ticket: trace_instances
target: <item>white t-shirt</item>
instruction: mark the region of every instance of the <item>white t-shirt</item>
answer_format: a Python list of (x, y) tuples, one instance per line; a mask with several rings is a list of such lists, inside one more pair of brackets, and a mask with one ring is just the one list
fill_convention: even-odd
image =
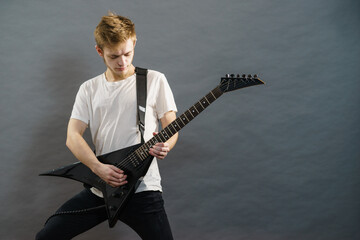
[[(108, 82), (105, 77), (105, 73), (100, 75), (85, 82), (81, 85), (76, 97), (71, 117), (82, 121), (88, 125), (90, 129), (93, 142), (98, 156), (130, 146), (137, 144), (141, 142), (141, 136), (136, 123), (137, 108), (136, 89), (136, 74), (117, 82)], [(172, 92), (165, 76), (160, 72), (149, 70), (147, 77), (147, 94), (144, 138), (146, 142), (153, 137), (153, 132), (158, 132), (159, 121), (167, 111), (177, 111)], [(154, 158), (147, 173), (144, 177), (136, 192), (151, 190), (155, 190), (162, 191), (161, 184), (161, 179), (158, 167), (157, 160)], [(99, 190), (92, 188), (92, 192), (99, 196), (103, 195)]]

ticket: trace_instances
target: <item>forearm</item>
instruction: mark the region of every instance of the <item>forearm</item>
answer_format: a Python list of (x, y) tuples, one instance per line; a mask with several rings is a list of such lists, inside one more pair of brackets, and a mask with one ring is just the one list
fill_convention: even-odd
[(78, 160), (80, 161), (88, 167), (89, 167), (94, 173), (96, 168), (98, 168), (101, 163), (99, 162), (94, 153), (80, 133), (73, 133), (72, 134), (68, 134), (66, 142), (66, 145)]
[[(165, 128), (172, 122), (176, 119), (176, 115), (174, 111), (170, 111), (166, 113), (165, 113), (163, 117), (160, 119), (163, 130)], [(176, 133), (167, 141), (165, 142), (169, 144), (169, 150), (171, 150), (175, 145), (178, 139), (178, 133)]]

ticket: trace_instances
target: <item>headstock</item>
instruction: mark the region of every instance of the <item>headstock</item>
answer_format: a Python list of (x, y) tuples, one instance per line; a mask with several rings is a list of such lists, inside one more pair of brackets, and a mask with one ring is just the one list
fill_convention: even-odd
[(227, 92), (247, 87), (263, 84), (265, 84), (262, 80), (261, 81), (255, 73), (253, 76), (249, 74), (250, 75), (242, 74), (243, 75), (237, 74), (238, 75), (232, 74), (226, 74), (226, 76), (222, 78), (221, 79), (220, 84), (219, 86), (222, 92)]

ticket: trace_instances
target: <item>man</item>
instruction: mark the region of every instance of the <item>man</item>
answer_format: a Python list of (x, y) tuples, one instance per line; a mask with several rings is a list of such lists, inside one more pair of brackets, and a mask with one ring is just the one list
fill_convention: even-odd
[[(110, 13), (102, 18), (95, 31), (96, 51), (102, 57), (107, 68), (104, 73), (83, 83), (77, 94), (68, 127), (66, 144), (73, 154), (105, 182), (113, 187), (118, 187), (127, 184), (126, 173), (117, 167), (99, 162), (95, 155), (83, 137), (85, 131), (89, 126), (96, 151), (96, 155), (100, 155), (140, 143), (141, 138), (136, 121), (136, 111), (137, 107), (136, 94), (136, 77), (135, 68), (132, 64), (136, 42), (135, 26), (130, 19)], [(133, 196), (119, 216), (119, 220), (130, 226), (143, 239), (172, 239), (172, 234), (163, 204), (161, 193), (160, 177), (156, 158), (164, 159), (177, 142), (177, 133), (165, 143), (157, 143), (148, 152), (155, 157), (148, 171)], [(155, 135), (158, 130), (159, 119), (163, 128), (176, 119), (176, 107), (171, 90), (164, 75), (156, 71), (149, 70), (147, 77), (147, 100), (144, 137), (146, 141)], [(81, 214), (58, 215), (51, 217), (42, 230), (37, 234), (36, 239), (70, 239), (108, 219), (104, 208), (102, 209)], [(100, 190), (93, 188), (86, 188), (61, 206), (58, 212), (78, 210), (96, 207), (105, 204)]]

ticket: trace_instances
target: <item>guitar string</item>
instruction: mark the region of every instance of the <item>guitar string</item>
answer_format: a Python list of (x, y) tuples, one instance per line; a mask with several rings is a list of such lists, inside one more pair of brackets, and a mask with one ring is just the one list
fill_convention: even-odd
[[(211, 91), (187, 110), (183, 114), (178, 118), (174, 120), (174, 122), (179, 119), (185, 125), (178, 130), (173, 126), (171, 122), (167, 128), (172, 133), (169, 127), (171, 125), (176, 131), (175, 133), (182, 129), (186, 125), (192, 120), (201, 112), (219, 97), (223, 94), (221, 88), (225, 85), (229, 85), (229, 83), (224, 82)], [(148, 150), (159, 141), (154, 137), (142, 145), (133, 152), (122, 161), (114, 165), (117, 167), (128, 168), (133, 166), (136, 168), (142, 164), (138, 161), (144, 162), (143, 161), (150, 156)], [(164, 137), (162, 133), (159, 137), (160, 142), (163, 142), (161, 138), (166, 139), (170, 134), (166, 133), (166, 128), (162, 130), (164, 131), (166, 137)], [(204, 107), (201, 102), (205, 103), (205, 99), (208, 105)], [(184, 121), (180, 118), (182, 115), (188, 121)], [(197, 115), (193, 110), (192, 114), (190, 110), (192, 109), (197, 111)], [(190, 116), (185, 114), (188, 113), (193, 117), (189, 120)], [(209, 99), (211, 95), (214, 99)], [(242, 80), (241, 78), (241, 82), (245, 82)], [(180, 125), (176, 122), (179, 127)], [(199, 112), (199, 108), (201, 108)], [(150, 141), (150, 146), (149, 144)]]
[[(211, 91), (187, 110), (170, 124), (176, 132), (174, 134), (179, 131), (192, 120), (201, 112), (219, 97), (223, 94), (221, 88), (227, 85), (227, 91), (230, 83), (224, 80), (221, 84)], [(139, 161), (143, 162), (150, 155), (148, 150), (159, 141), (154, 137), (142, 145), (122, 161), (116, 164), (115, 166), (121, 168), (128, 168), (133, 166), (136, 168), (142, 164), (136, 163)], [(240, 84), (247, 85), (249, 83), (244, 81), (244, 79), (236, 79), (240, 80)], [(171, 125), (174, 121), (179, 126), (180, 126), (179, 130), (175, 129), (177, 128)], [(190, 111), (193, 107), (198, 113), (194, 116)], [(182, 128), (175, 120), (180, 120), (184, 125)], [(193, 118), (189, 120), (186, 114), (188, 111)], [(201, 102), (202, 100), (205, 105), (206, 101), (209, 104), (204, 107)], [(183, 122), (181, 116), (185, 117), (187, 121)], [(170, 135), (166, 132), (165, 127), (164, 132), (168, 135)], [(248, 79), (253, 82), (255, 79)], [(198, 109), (199, 107), (203, 108), (199, 111)], [(214, 99), (210, 99), (211, 95)], [(169, 127), (168, 130), (172, 133)], [(162, 143), (162, 140), (160, 136), (159, 137)], [(152, 144), (148, 145), (149, 141)], [(167, 139), (165, 138), (161, 135), (163, 139)], [(141, 157), (138, 155), (140, 153)], [(156, 140), (155, 142), (152, 140)], [(140, 158), (143, 157), (144, 159)], [(235, 82), (232, 83), (235, 84)]]
[[(178, 130), (173, 126), (170, 124), (176, 131), (177, 132), (180, 130), (187, 124), (192, 120), (201, 112), (220, 96), (221, 94), (221, 90), (217, 87), (212, 91), (210, 92), (204, 97), (187, 110), (181, 115), (185, 117), (187, 121), (186, 124), (184, 121), (184, 126), (182, 127), (176, 122), (180, 129)], [(154, 140), (158, 140), (154, 137), (142, 145), (122, 161), (116, 164), (115, 166), (118, 167), (128, 168), (133, 166), (137, 167), (142, 164), (135, 164), (137, 163), (139, 159), (142, 163), (149, 155), (148, 150), (159, 141), (151, 141)], [(200, 102), (204, 100), (205, 100), (209, 103), (206, 107), (202, 107), (204, 106)], [(194, 116), (191, 112), (190, 109), (191, 109), (193, 108), (199, 113)], [(188, 111), (192, 117), (193, 118), (189, 120), (187, 115), (186, 114)], [(162, 138), (165, 139), (167, 138), (161, 135), (162, 136), (158, 136), (162, 143)], [(137, 153), (144, 157), (144, 159), (140, 159), (142, 158), (134, 152), (139, 151), (141, 151)], [(209, 97), (211, 93), (214, 99), (209, 101)], [(167, 134), (165, 135), (171, 135), (166, 132), (166, 128), (162, 130)], [(201, 107), (202, 108), (199, 112), (198, 108)], [(148, 144), (150, 141), (151, 145), (149, 147)], [(168, 130), (171, 132), (170, 127)], [(177, 120), (179, 119), (175, 119), (174, 122)], [(220, 90), (220, 91), (214, 91), (216, 90)], [(196, 107), (197, 105), (198, 107), (197, 109)]]
[[(170, 135), (165, 131), (167, 129), (171, 132), (170, 128), (168, 128), (171, 125), (176, 130), (176, 132), (180, 131), (184, 127), (192, 120), (201, 112), (219, 97), (223, 94), (220, 88), (224, 83), (218, 86), (206, 95), (187, 110), (170, 124), (167, 128), (162, 129), (165, 134), (168, 134), (164, 136)], [(141, 161), (142, 162), (150, 156), (148, 150), (159, 141), (154, 137), (142, 145), (128, 156), (122, 161), (114, 165), (120, 168), (129, 168), (133, 166), (136, 168), (142, 164), (137, 162)], [(165, 138), (162, 133), (158, 137), (161, 143), (162, 142), (162, 138), (166, 140), (166, 136)], [(177, 130), (172, 124), (174, 121), (180, 128)], [(181, 127), (176, 120), (179, 120), (185, 125)], [(195, 116), (190, 111), (193, 107), (198, 113), (193, 112)], [(187, 111), (192, 116), (191, 120), (187, 119), (191, 116), (186, 115)], [(204, 107), (201, 102), (205, 103), (205, 99), (208, 105)], [(181, 119), (181, 116), (185, 117), (187, 121)], [(203, 108), (199, 111), (198, 109), (199, 107)], [(139, 154), (145, 159), (143, 159), (137, 154)], [(149, 141), (152, 144), (148, 145)], [(213, 99), (210, 98), (212, 95)], [(140, 151), (140, 153), (138, 152), (135, 151)], [(195, 107), (198, 106), (198, 108)]]

